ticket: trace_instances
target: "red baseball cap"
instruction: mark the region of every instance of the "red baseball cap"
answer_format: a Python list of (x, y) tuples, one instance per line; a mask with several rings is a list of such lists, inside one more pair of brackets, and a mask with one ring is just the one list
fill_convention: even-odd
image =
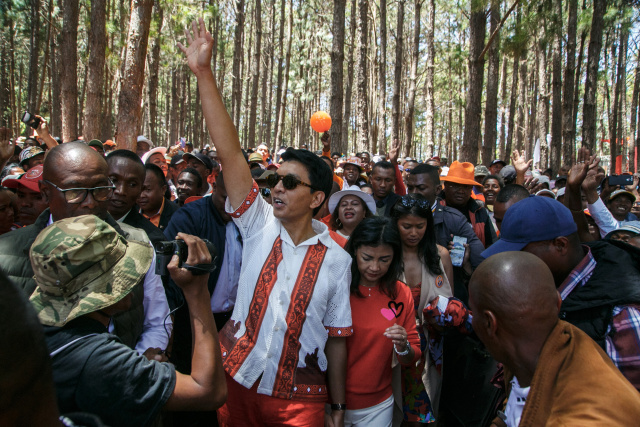
[(20, 185), (34, 192), (40, 192), (38, 182), (43, 179), (43, 165), (37, 165), (16, 179), (14, 178), (4, 180), (2, 183), (3, 186), (9, 188), (18, 188)]

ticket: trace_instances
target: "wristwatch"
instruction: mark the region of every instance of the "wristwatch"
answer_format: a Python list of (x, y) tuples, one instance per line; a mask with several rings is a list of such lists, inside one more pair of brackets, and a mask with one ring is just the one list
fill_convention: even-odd
[(408, 355), (411, 349), (411, 346), (409, 341), (407, 341), (407, 346), (405, 350), (406, 351), (400, 352), (398, 350), (394, 343), (394, 349), (398, 356), (403, 356)]
[(334, 403), (330, 405), (332, 411), (342, 411), (346, 410), (347, 406), (345, 403), (336, 404)]

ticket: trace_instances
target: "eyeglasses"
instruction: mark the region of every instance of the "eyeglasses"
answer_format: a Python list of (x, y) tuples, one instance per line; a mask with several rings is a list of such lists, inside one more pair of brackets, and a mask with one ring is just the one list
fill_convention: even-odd
[(271, 196), (271, 189), (269, 188), (261, 188), (260, 191), (261, 195), (265, 198), (267, 198)]
[(283, 187), (288, 190), (294, 190), (297, 186), (302, 185), (318, 191), (320, 191), (311, 185), (304, 182), (299, 179), (293, 175), (290, 174), (282, 176), (276, 173), (270, 175), (266, 177), (266, 182), (269, 188), (274, 188), (282, 179)]
[(115, 187), (110, 180), (111, 186), (102, 186), (90, 188), (77, 188), (63, 189), (47, 180), (42, 181), (49, 184), (63, 194), (67, 203), (74, 204), (82, 203), (86, 198), (89, 191), (90, 191), (95, 201), (102, 202), (110, 199), (113, 194)]
[(427, 210), (431, 210), (431, 207), (429, 203), (426, 199), (421, 199), (413, 197), (408, 197), (404, 196), (399, 199), (398, 203), (404, 207), (409, 209), (415, 206), (419, 208)]

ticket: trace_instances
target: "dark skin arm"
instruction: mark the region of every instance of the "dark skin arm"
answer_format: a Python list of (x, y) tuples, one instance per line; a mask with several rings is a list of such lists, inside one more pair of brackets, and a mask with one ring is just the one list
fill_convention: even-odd
[[(328, 364), (327, 372), (329, 392), (332, 399), (331, 403), (342, 404), (346, 403), (345, 386), (346, 370), (347, 354), (346, 339), (341, 337), (329, 337), (325, 346), (325, 352)], [(332, 410), (330, 416), (325, 416), (325, 426), (329, 427), (342, 427), (344, 424), (344, 411), (338, 411)]]
[[(166, 404), (164, 409), (177, 411), (192, 410), (198, 411), (209, 410), (215, 410), (225, 403), (227, 395), (226, 381), (222, 364), (222, 359), (218, 336), (210, 305), (210, 297), (207, 286), (208, 274), (195, 276), (189, 271), (183, 268), (178, 268), (178, 257), (174, 256), (169, 264), (168, 269), (173, 280), (183, 291), (189, 311), (193, 341), (192, 360), (192, 370), (190, 376), (176, 372), (176, 385)], [(188, 249), (187, 264), (193, 265), (211, 263), (211, 256), (204, 242), (197, 237), (181, 233), (176, 238), (182, 239), (187, 243)]]
[(578, 227), (578, 234), (582, 242), (591, 241), (594, 239), (589, 232), (589, 230), (585, 215), (582, 208), (581, 192), (581, 188), (590, 171), (596, 172), (599, 160), (594, 156), (590, 156), (589, 150), (583, 147), (578, 150), (578, 161), (570, 170), (565, 191), (565, 196), (563, 202), (565, 206), (571, 210), (574, 221)]
[(533, 160), (527, 161), (524, 156), (524, 151), (521, 155), (518, 150), (514, 150), (512, 157), (512, 163), (516, 171), (516, 184), (523, 185), (526, 171), (532, 166)]

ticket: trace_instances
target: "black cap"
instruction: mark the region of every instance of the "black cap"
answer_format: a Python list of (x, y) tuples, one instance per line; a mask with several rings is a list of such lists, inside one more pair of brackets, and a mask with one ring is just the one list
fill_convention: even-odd
[(504, 167), (505, 165), (506, 167), (506, 162), (502, 160), (498, 159), (495, 159), (495, 160), (491, 162), (490, 166), (491, 166), (495, 164), (502, 163)]
[(192, 153), (185, 153), (182, 157), (183, 161), (187, 161), (191, 158), (194, 158), (198, 160), (202, 163), (203, 163), (206, 168), (212, 170), (214, 169), (213, 161), (207, 156), (199, 152), (194, 154)]
[(171, 158), (170, 165), (171, 166), (175, 166), (182, 162), (183, 160), (183, 154), (185, 154), (181, 151), (179, 151)]

